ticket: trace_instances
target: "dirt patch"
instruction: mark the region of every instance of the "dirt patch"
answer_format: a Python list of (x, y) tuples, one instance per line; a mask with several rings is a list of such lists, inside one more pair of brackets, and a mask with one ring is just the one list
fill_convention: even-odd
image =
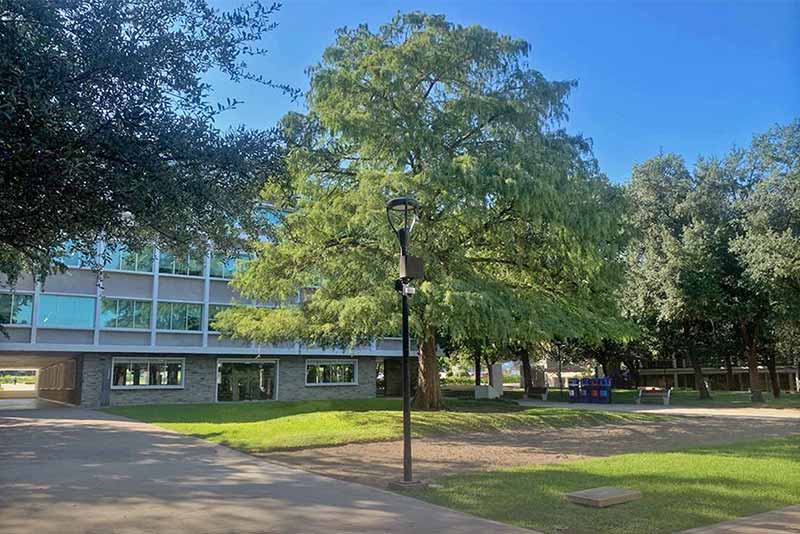
[[(518, 429), (501, 432), (415, 439), (412, 444), (415, 475), (429, 480), (452, 474), (534, 464), (545, 464), (634, 452), (661, 451), (699, 445), (716, 445), (740, 441), (787, 436), (800, 433), (798, 421), (777, 421), (742, 419), (676, 418), (667, 421), (630, 423), (561, 429), (538, 428)], [(258, 454), (263, 458), (331, 477), (383, 488), (402, 474), (402, 441), (391, 441)]]

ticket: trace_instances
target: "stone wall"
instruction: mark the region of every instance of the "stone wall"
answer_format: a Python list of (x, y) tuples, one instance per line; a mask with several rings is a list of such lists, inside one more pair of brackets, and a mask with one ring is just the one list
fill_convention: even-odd
[[(113, 406), (137, 404), (182, 403), (205, 403), (216, 402), (216, 372), (217, 358), (213, 356), (185, 355), (185, 371), (184, 389), (158, 389), (124, 390), (110, 389), (110, 371), (112, 354), (84, 354), (80, 381), (82, 406), (93, 408), (109, 405)], [(279, 357), (278, 401), (371, 398), (376, 397), (376, 360), (372, 357), (358, 357), (358, 384), (353, 386), (337, 385), (305, 386), (305, 361), (314, 357), (294, 356)]]
[(358, 365), (358, 385), (327, 385), (305, 386), (305, 363), (307, 359), (316, 359), (312, 357), (291, 356), (279, 358), (279, 369), (278, 400), (284, 401), (297, 400), (352, 399), (374, 398), (376, 394), (376, 361), (374, 357), (362, 357), (356, 358)]

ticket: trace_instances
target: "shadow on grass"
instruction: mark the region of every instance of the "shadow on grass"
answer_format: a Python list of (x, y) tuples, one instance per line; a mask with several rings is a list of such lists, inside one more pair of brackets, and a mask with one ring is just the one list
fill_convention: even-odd
[[(778, 508), (800, 502), (800, 464), (798, 453), (800, 437), (739, 444), (735, 446), (695, 448), (677, 452), (630, 454), (595, 460), (578, 461), (564, 464), (527, 467), (447, 477), (438, 480), (442, 487), (413, 493), (426, 500), (492, 519), (549, 532), (591, 533), (600, 532), (672, 532)], [(640, 490), (644, 496), (641, 500), (605, 509), (584, 508), (570, 503), (564, 498), (565, 493), (601, 486), (616, 486)]]

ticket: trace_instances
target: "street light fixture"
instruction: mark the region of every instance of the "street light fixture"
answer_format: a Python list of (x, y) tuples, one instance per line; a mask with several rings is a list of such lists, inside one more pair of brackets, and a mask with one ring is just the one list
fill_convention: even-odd
[(403, 417), (403, 481), (394, 484), (400, 487), (405, 487), (419, 485), (412, 478), (411, 433), (411, 419), (410, 414), (411, 392), (409, 360), (409, 329), (408, 318), (409, 314), (408, 301), (409, 296), (414, 294), (414, 288), (409, 285), (411, 280), (423, 278), (423, 271), (421, 259), (407, 255), (408, 241), (411, 233), (418, 219), (418, 204), (414, 199), (407, 197), (399, 197), (391, 200), (386, 204), (387, 219), (391, 228), (396, 235), (400, 244), (400, 271), (399, 276), (395, 283), (395, 289), (401, 294), (402, 304), (402, 365)]

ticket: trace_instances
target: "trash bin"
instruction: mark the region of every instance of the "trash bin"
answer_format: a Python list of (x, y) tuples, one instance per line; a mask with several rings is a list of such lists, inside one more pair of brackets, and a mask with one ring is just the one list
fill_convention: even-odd
[(580, 398), (580, 380), (576, 378), (570, 378), (568, 381), (568, 402), (573, 403), (578, 402)]
[(587, 378), (583, 378), (580, 383), (580, 396), (581, 402), (587, 403), (591, 402), (591, 390), (592, 388), (591, 383), (591, 379)]

